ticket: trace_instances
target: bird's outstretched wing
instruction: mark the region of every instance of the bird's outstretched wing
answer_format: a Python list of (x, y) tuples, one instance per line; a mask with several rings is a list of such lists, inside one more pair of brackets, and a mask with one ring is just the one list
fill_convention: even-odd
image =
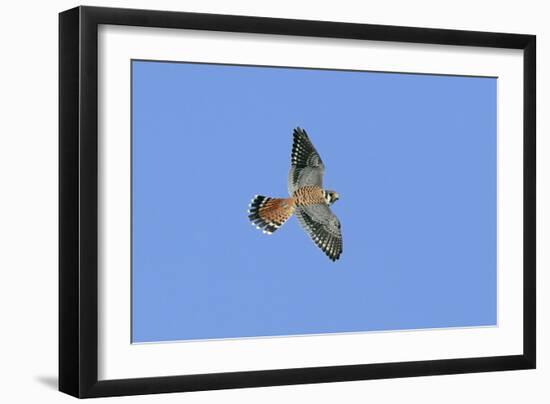
[(317, 204), (297, 207), (295, 213), (300, 223), (315, 243), (332, 261), (336, 261), (342, 253), (343, 249), (343, 243), (340, 223), (338, 219), (326, 204)]
[(291, 155), (291, 166), (288, 179), (288, 192), (292, 196), (295, 190), (304, 186), (311, 185), (322, 187), (324, 167), (322, 160), (310, 140), (305, 130), (298, 127), (293, 131), (293, 143)]

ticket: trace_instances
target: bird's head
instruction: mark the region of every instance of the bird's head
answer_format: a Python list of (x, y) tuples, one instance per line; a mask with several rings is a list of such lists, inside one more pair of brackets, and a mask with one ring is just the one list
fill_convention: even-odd
[(325, 199), (328, 205), (331, 205), (339, 199), (339, 195), (337, 192), (330, 190), (325, 190)]

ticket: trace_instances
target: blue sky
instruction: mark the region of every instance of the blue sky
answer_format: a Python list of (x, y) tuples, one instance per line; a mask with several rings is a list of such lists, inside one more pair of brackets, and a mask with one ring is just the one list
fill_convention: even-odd
[[(246, 337), (488, 325), (496, 324), (496, 78), (483, 78), (157, 62), (132, 61), (133, 141), (132, 328), (133, 342)], [(309, 239), (294, 217), (270, 237), (248, 224), (247, 207), (253, 195), (286, 196), (293, 127), (305, 127), (326, 165), (325, 187), (338, 191), (341, 199), (332, 206), (342, 224), (344, 253), (338, 262), (331, 262)]]

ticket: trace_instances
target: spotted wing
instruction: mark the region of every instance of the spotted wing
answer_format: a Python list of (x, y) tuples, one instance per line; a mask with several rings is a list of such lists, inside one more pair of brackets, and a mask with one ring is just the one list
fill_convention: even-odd
[(295, 190), (304, 186), (311, 185), (322, 187), (322, 183), (324, 170), (324, 165), (319, 155), (310, 140), (305, 130), (298, 127), (293, 131), (293, 145), (291, 155), (291, 166), (288, 181), (288, 191), (291, 196)]
[(338, 219), (326, 204), (314, 204), (316, 205), (301, 206), (296, 209), (295, 213), (300, 223), (315, 243), (332, 261), (336, 261), (342, 253), (343, 249), (343, 243), (340, 223)]

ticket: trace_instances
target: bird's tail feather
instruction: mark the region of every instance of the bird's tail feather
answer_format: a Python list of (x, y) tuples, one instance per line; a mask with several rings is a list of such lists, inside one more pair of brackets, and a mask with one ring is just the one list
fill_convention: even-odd
[(256, 195), (253, 199), (249, 206), (248, 217), (252, 224), (265, 233), (270, 234), (277, 230), (293, 213), (295, 208), (294, 199), (292, 198), (272, 198), (260, 195)]

